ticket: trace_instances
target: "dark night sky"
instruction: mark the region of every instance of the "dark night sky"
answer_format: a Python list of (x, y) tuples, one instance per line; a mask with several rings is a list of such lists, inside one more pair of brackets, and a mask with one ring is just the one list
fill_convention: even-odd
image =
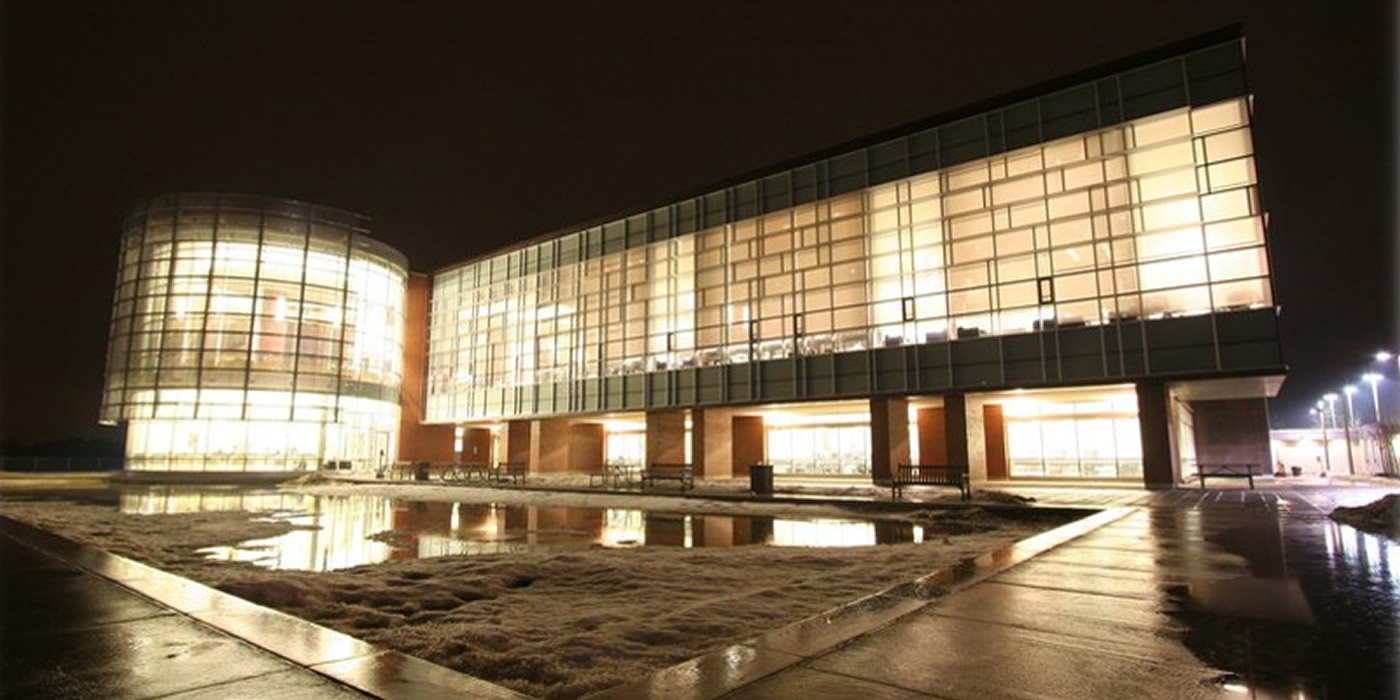
[(121, 217), (133, 203), (150, 194), (179, 190), (252, 191), (339, 206), (374, 216), (376, 236), (406, 253), (415, 269), (426, 271), (573, 223), (662, 203), (743, 172), (1222, 26), (1243, 22), (1256, 109), (1255, 140), (1291, 376), (1273, 410), (1276, 424), (1306, 423), (1305, 407), (1324, 390), (1359, 372), (1376, 347), (1397, 347), (1394, 237), (1394, 25), (1390, 2), (1299, 3), (1261, 2), (700, 3), (196, 2), (12, 0), (3, 7), (3, 165), (0, 381), (0, 437), (25, 439), (116, 434), (95, 426)]

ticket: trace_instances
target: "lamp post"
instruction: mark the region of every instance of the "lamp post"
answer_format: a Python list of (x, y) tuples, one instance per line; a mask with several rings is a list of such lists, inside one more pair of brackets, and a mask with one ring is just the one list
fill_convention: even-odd
[[(1400, 356), (1394, 355), (1387, 351), (1382, 350), (1377, 352), (1374, 357), (1376, 361), (1383, 364), (1388, 362), (1392, 359), (1396, 359), (1397, 375), (1397, 379), (1400, 379)], [(1377, 420), (1378, 424), (1380, 421), (1379, 416)]]
[[(1391, 474), (1395, 474), (1396, 458), (1392, 440), (1388, 432), (1380, 423), (1379, 414), (1377, 420), (1377, 432), (1378, 448), (1381, 452), (1384, 470)], [(1375, 358), (1378, 362), (1385, 363), (1394, 358), (1396, 362), (1397, 372), (1397, 379), (1400, 380), (1400, 356), (1383, 350), (1376, 353)], [(1400, 414), (1396, 414), (1396, 418), (1400, 418)]]
[(1330, 473), (1330, 446), (1327, 432), (1326, 411), (1326, 405), (1323, 401), (1319, 400), (1314, 411), (1318, 414), (1323, 440), (1324, 476)]
[(1362, 379), (1370, 384), (1371, 392), (1373, 400), (1374, 421), (1378, 426), (1381, 421), (1379, 410), (1378, 393), (1377, 384), (1383, 378), (1379, 373), (1371, 372), (1363, 374)]
[(1336, 402), (1339, 396), (1334, 392), (1329, 392), (1322, 397), (1327, 403), (1327, 411), (1329, 412), (1333, 427), (1337, 427), (1338, 422), (1336, 408)]
[(1352, 398), (1353, 394), (1357, 392), (1357, 388), (1353, 385), (1348, 384), (1344, 388), (1345, 403), (1346, 411), (1344, 425), (1345, 436), (1347, 444), (1347, 454), (1349, 473), (1354, 476), (1355, 474), (1351, 429), (1354, 415)]

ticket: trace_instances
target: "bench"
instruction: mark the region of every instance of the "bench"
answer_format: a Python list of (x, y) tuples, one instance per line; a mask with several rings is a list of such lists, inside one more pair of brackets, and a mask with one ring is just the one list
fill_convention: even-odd
[(478, 462), (455, 462), (442, 472), (441, 479), (446, 483), (462, 483), (477, 479), (486, 480), (492, 478), (493, 470), (488, 463)]
[(383, 470), (383, 472), (390, 480), (412, 480), (420, 463), (409, 461), (397, 461)]
[(514, 484), (521, 484), (525, 483), (528, 472), (528, 464), (520, 462), (498, 462), (494, 474), (494, 480), (500, 482), (509, 481)]
[(891, 478), (892, 499), (897, 500), (901, 497), (903, 488), (907, 486), (944, 486), (956, 488), (960, 491), (962, 501), (970, 500), (971, 492), (967, 467), (958, 466), (899, 464)]
[(678, 481), (683, 489), (688, 490), (694, 488), (693, 465), (689, 463), (648, 463), (641, 474), (641, 481), (644, 488), (658, 480), (671, 480)]
[(1201, 489), (1206, 489), (1206, 478), (1244, 478), (1248, 480), (1250, 490), (1254, 489), (1254, 477), (1258, 469), (1258, 465), (1252, 464), (1197, 464), (1197, 476), (1200, 482)]
[(612, 463), (603, 465), (588, 472), (589, 486), (605, 486), (613, 488), (625, 488), (633, 482), (633, 476), (636, 470), (634, 467), (620, 463)]

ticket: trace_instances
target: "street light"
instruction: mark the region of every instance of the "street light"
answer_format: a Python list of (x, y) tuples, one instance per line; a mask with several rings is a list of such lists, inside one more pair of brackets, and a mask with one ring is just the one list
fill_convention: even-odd
[(1362, 375), (1362, 379), (1370, 384), (1373, 401), (1374, 421), (1379, 425), (1381, 421), (1379, 410), (1378, 393), (1377, 384), (1382, 378), (1381, 374), (1373, 372), (1369, 372)]
[(1330, 473), (1330, 446), (1327, 432), (1326, 411), (1326, 404), (1320, 399), (1312, 411), (1318, 415), (1323, 441), (1324, 475)]
[(1351, 425), (1353, 421), (1353, 411), (1352, 396), (1357, 392), (1357, 388), (1353, 385), (1348, 384), (1344, 388), (1344, 393), (1346, 400), (1346, 416), (1344, 424), (1345, 437), (1347, 445), (1347, 454), (1349, 473), (1354, 476), (1355, 475), (1351, 429)]
[(1384, 350), (1382, 350), (1375, 353), (1375, 361), (1382, 363), (1388, 363), (1392, 358), (1396, 360), (1397, 374), (1397, 379), (1400, 379), (1400, 357)]

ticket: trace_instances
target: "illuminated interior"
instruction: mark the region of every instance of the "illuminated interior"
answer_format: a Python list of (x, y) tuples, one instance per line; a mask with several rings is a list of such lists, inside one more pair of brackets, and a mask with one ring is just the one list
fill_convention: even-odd
[(1137, 479), (1142, 478), (1142, 450), (1136, 395), (1131, 387), (1094, 391), (1056, 392), (1033, 392), (1002, 401), (1005, 422), (1009, 475), (1013, 478), (1040, 478)]
[[(630, 417), (612, 417), (602, 421), (604, 433), (604, 462), (610, 465), (629, 467), (640, 467), (646, 463), (646, 426), (644, 414)], [(688, 462), (692, 460), (692, 423), (687, 417), (683, 439), (683, 461)]]
[[(1272, 306), (1263, 217), (1258, 203), (1247, 97), (1194, 108), (1182, 108), (721, 226), (512, 278), (505, 254), (442, 271), (433, 280), (427, 408), (428, 421), (453, 422), (505, 415), (505, 388), (551, 384), (567, 395), (573, 380), (1012, 333)], [(562, 259), (578, 260), (585, 236), (577, 232), (550, 244)], [(1133, 468), (1114, 446), (1114, 470)], [(826, 451), (847, 453), (843, 437)], [(524, 263), (545, 248), (521, 253)]]
[(764, 420), (768, 461), (773, 465), (775, 474), (789, 476), (860, 476), (869, 474), (871, 455), (868, 407), (862, 402), (837, 402), (799, 406), (787, 406), (764, 411)]
[(363, 470), (393, 459), (396, 451), (407, 265), (400, 254), (365, 235), (367, 220), (349, 213), (293, 202), (240, 195), (182, 194), (157, 198), (128, 218), (122, 245), (101, 418), (105, 424), (127, 423), (127, 468), (134, 470), (273, 471), (314, 469), (326, 461)]

